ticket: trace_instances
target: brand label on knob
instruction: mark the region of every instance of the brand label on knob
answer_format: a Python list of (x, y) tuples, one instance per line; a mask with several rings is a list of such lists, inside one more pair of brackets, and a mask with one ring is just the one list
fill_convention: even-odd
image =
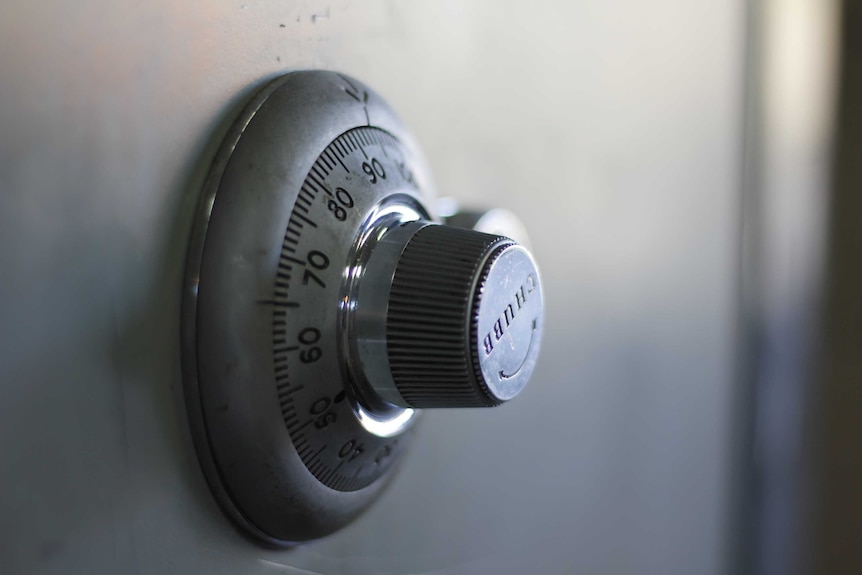
[(485, 336), (483, 343), (485, 356), (490, 355), (494, 350), (495, 343), (500, 341), (516, 318), (522, 317), (521, 311), (526, 304), (529, 297), (534, 293), (537, 288), (537, 280), (535, 274), (531, 273), (527, 275), (526, 279), (515, 292), (512, 303), (507, 304), (493, 325), (492, 331), (489, 331)]
[(543, 304), (539, 273), (529, 253), (520, 246), (513, 245), (508, 247), (492, 262), (484, 283), (477, 316), (477, 347), (481, 372), (489, 390), (501, 401), (510, 399), (519, 393), (530, 377), (538, 355), (543, 324)]

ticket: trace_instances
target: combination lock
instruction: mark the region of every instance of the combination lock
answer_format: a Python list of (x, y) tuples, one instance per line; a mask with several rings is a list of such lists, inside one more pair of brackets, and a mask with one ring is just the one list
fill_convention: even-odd
[(250, 103), (229, 131), (206, 180), (189, 252), (183, 326), (185, 396), (195, 444), (206, 479), (223, 510), (248, 533), (267, 545), (285, 545), (324, 536), (347, 524), (379, 496), (409, 445), (422, 409), (495, 406), (514, 398), (526, 385), (537, 359), (543, 324), (542, 288), (536, 264), (526, 249), (508, 237), (443, 224), (434, 214), (429, 174), (414, 140), (382, 99), (358, 81), (332, 72), (311, 71), (290, 73), (268, 84)]

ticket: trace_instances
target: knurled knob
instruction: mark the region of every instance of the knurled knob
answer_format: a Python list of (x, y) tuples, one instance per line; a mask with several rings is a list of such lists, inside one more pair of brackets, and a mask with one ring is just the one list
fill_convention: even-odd
[(401, 253), (392, 279), (386, 316), (386, 346), (391, 377), (404, 404), (417, 408), (456, 407), (488, 407), (498, 405), (516, 396), (528, 381), (539, 351), (543, 318), (543, 301), (538, 269), (529, 252), (509, 238), (441, 225), (426, 225), (412, 235)]

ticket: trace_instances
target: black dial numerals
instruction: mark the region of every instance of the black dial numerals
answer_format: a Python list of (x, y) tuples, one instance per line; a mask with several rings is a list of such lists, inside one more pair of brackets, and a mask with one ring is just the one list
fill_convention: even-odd
[(275, 282), (273, 314), (273, 344), (276, 388), (285, 424), (300, 457), (312, 474), (329, 488), (344, 491), (360, 490), (379, 477), (395, 462), (411, 431), (389, 438), (379, 437), (366, 430), (354, 414), (350, 397), (342, 384), (343, 369), (336, 330), (343, 278), (353, 240), (362, 220), (384, 195), (415, 187), (409, 166), (399, 142), (385, 131), (363, 126), (347, 132), (331, 143), (316, 160), (299, 193), (285, 233)]
[(362, 171), (369, 177), (369, 181), (373, 184), (379, 183), (378, 181), (386, 179), (386, 173), (381, 162), (377, 158), (371, 157), (370, 160), (362, 163)]
[(354, 207), (354, 202), (352, 196), (343, 188), (337, 187), (332, 198), (326, 199), (326, 204), (327, 208), (337, 220), (343, 222), (347, 220), (348, 210)]

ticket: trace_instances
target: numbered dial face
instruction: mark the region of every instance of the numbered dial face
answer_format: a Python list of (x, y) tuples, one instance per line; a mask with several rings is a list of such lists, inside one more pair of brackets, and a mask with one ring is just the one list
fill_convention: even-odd
[(381, 129), (366, 126), (353, 129), (336, 138), (318, 157), (300, 190), (285, 232), (274, 282), (272, 306), (274, 379), (284, 423), (305, 466), (321, 482), (334, 490), (353, 491), (369, 485), (390, 468), (407, 442), (413, 411), (390, 409), (388, 413), (370, 413), (345, 381), (352, 377), (339, 333), (350, 313), (348, 288), (363, 230), (373, 229), (371, 222), (382, 214), (396, 212), (405, 220), (429, 217), (418, 200), (419, 194), (410, 167), (410, 157), (395, 137)]

